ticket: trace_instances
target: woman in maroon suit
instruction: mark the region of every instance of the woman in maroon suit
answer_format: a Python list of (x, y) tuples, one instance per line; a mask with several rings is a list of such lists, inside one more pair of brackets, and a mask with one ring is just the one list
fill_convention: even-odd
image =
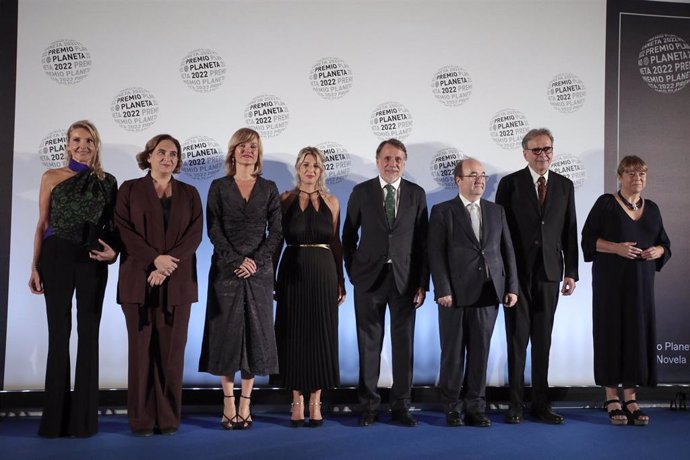
[(201, 202), (197, 190), (192, 186), (174, 179), (173, 174), (180, 170), (180, 143), (170, 135), (160, 134), (148, 141), (144, 151), (136, 155), (139, 167), (150, 172), (144, 177), (124, 182), (119, 190), (115, 212), (115, 219), (123, 245), (118, 286), (118, 301), (122, 306), (127, 325), (129, 346), (128, 414), (131, 429), (136, 436), (151, 436), (155, 427), (163, 434), (171, 435), (176, 433), (180, 423), (182, 382), (184, 357), (191, 303), (197, 302), (196, 250), (202, 239), (203, 220)]

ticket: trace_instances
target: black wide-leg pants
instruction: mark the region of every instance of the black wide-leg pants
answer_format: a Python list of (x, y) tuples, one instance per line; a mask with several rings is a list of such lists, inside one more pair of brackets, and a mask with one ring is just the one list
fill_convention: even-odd
[[(67, 436), (88, 437), (98, 432), (99, 347), (99, 328), (108, 273), (107, 263), (91, 260), (86, 249), (74, 243), (52, 235), (43, 241), (38, 268), (44, 288), (49, 335), (45, 387), (45, 400), (39, 434), (48, 437)], [(78, 342), (74, 391), (71, 391), (69, 346), (72, 322), (72, 299), (76, 292)]]

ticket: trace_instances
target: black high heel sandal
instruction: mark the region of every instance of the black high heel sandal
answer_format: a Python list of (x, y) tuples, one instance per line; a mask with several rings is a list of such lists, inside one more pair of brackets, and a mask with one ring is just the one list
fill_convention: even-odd
[[(251, 428), (253, 423), (251, 411), (251, 406), (250, 404), (249, 413), (246, 417), (242, 417), (239, 412), (239, 408), (238, 407), (236, 418), (237, 422), (233, 428), (242, 430)], [(240, 395), (240, 398), (244, 399), (251, 400), (251, 397), (243, 396), (245, 395)]]
[[(323, 415), (321, 419), (314, 419), (310, 417), (309, 424), (309, 426), (313, 428), (317, 428), (322, 426), (324, 421), (323, 417)], [(310, 406), (314, 407), (318, 405), (319, 406), (321, 406), (321, 402), (317, 402), (319, 403), (310, 403)]]
[[(628, 422), (627, 414), (622, 409), (618, 409), (608, 410), (608, 406), (611, 404), (621, 404), (620, 399), (612, 399), (604, 402), (604, 409), (607, 410), (608, 415), (611, 425), (626, 425)], [(615, 418), (621, 416), (626, 418)]]
[[(230, 430), (234, 428), (236, 423), (235, 418), (236, 420), (237, 415), (231, 418), (227, 417), (223, 409), (222, 419), (221, 420), (221, 424), (222, 428), (226, 430)], [(233, 399), (233, 406), (234, 404), (234, 395), (229, 396), (224, 394), (224, 398)]]
[[(637, 404), (636, 400), (624, 401), (622, 405), (624, 412), (627, 417), (628, 423), (629, 425), (642, 426), (647, 426), (649, 422), (649, 418), (648, 415), (638, 408), (636, 411), (631, 411), (626, 407), (630, 404)], [(643, 420), (642, 417), (647, 417)]]
[[(304, 418), (300, 419), (292, 419), (291, 417), (290, 422), (291, 427), (296, 428), (303, 427), (305, 422)], [(290, 404), (291, 408), (291, 413), (295, 406), (301, 406), (304, 404), (301, 402), (294, 402)]]

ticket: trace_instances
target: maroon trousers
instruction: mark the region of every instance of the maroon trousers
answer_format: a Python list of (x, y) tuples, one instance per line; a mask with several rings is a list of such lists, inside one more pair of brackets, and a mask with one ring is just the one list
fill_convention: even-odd
[(139, 304), (123, 304), (122, 308), (125, 316), (128, 332), (129, 354), (128, 379), (128, 417), (131, 430), (147, 430), (156, 427), (162, 430), (178, 428), (180, 423), (182, 383), (184, 364), (184, 356), (191, 305), (171, 306), (165, 307), (157, 305), (153, 307)]

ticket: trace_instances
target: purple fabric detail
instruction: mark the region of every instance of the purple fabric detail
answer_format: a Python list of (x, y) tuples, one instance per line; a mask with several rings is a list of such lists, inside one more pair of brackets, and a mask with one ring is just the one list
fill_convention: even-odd
[(70, 170), (79, 173), (89, 170), (89, 166), (78, 162), (70, 158), (68, 166)]

